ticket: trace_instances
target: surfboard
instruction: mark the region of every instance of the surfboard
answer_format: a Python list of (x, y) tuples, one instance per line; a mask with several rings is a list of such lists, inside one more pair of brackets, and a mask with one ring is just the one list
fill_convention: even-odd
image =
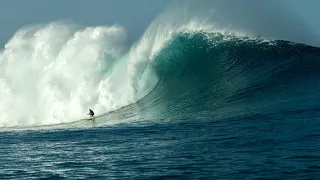
[(91, 121), (95, 120), (95, 117), (92, 117), (88, 118), (84, 118), (79, 120), (86, 120), (90, 121), (91, 119)]
[(105, 114), (99, 114), (101, 115), (97, 115), (93, 117), (91, 117), (83, 118), (76, 121), (85, 121), (83, 120), (89, 121), (93, 121), (98, 118), (98, 119)]

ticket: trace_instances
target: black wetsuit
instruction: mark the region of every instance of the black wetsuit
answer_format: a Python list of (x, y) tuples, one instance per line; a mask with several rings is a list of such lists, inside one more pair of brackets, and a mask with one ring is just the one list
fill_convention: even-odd
[(90, 108), (89, 110), (89, 115), (92, 117), (94, 117), (94, 113)]

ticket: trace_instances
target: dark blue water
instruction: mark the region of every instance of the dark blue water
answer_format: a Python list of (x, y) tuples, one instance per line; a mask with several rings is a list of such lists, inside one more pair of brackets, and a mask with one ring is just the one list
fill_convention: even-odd
[(42, 179), (168, 179), (300, 179), (320, 179), (320, 173), (320, 120), (320, 109), (315, 109), (308, 111), (296, 111), (280, 112), (276, 114), (258, 114), (254, 116), (221, 120), (206, 120), (186, 119), (175, 122), (165, 123), (149, 123), (145, 122), (125, 124), (108, 127), (97, 127), (79, 130), (75, 129), (61, 130), (4, 132), (0, 134), (0, 169), (1, 179), (23, 179), (27, 178)]

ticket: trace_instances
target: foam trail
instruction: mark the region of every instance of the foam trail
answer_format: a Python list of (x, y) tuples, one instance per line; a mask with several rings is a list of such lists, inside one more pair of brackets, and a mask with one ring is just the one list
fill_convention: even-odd
[(68, 24), (59, 22), (43, 26), (34, 26), (22, 29), (16, 33), (12, 39), (7, 43), (4, 50), (0, 55), (0, 126), (21, 126), (32, 125), (55, 124), (75, 120), (82, 117), (88, 108), (92, 108), (99, 112), (113, 109), (119, 107), (119, 103), (127, 103), (122, 101), (115, 101), (118, 97), (108, 90), (115, 87), (118, 84), (111, 84), (112, 75), (112, 68), (123, 55), (126, 51), (125, 39), (126, 35), (124, 29), (118, 26), (104, 27), (89, 27), (83, 28)]

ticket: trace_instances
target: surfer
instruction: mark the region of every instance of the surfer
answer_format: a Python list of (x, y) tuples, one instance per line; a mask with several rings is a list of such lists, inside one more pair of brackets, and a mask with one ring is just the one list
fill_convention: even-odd
[(90, 115), (90, 117), (94, 117), (94, 113), (93, 110), (89, 109), (89, 111), (88, 115)]

